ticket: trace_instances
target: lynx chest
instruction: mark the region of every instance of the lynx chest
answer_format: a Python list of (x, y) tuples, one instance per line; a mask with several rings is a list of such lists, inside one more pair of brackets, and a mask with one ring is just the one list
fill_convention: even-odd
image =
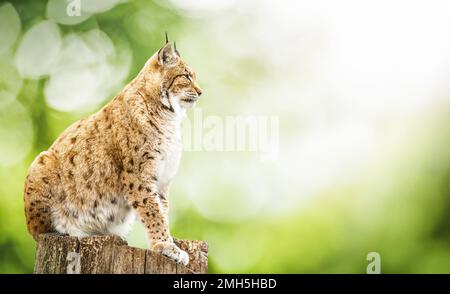
[(157, 166), (157, 170), (158, 186), (163, 189), (166, 189), (177, 172), (181, 158), (182, 150), (182, 146), (181, 141), (179, 137), (169, 141), (164, 144), (164, 148), (161, 152), (161, 156)]

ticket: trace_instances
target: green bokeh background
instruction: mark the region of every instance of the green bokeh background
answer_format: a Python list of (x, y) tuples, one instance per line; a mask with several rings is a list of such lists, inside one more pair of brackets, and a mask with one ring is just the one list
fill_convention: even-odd
[[(91, 16), (77, 24), (56, 24), (61, 38), (70, 35), (81, 36), (93, 30), (100, 30), (112, 44), (113, 53), (107, 53), (104, 63), (113, 67), (106, 70), (107, 77), (118, 77), (115, 66), (123, 70), (121, 78), (93, 101), (66, 110), (46, 95), (45, 88), (58, 72), (48, 70), (39, 76), (31, 76), (19, 65), (27, 62), (27, 53), (18, 54), (21, 43), (28, 30), (46, 19), (55, 19), (47, 10), (48, 1), (0, 1), (0, 8), (8, 17), (1, 20), (0, 73), (0, 273), (30, 273), (33, 269), (35, 244), (26, 231), (22, 195), (23, 183), (28, 167), (37, 154), (46, 149), (68, 125), (100, 108), (124, 85), (133, 78), (150, 56), (162, 46), (165, 31), (176, 41), (182, 56), (194, 68), (205, 93), (198, 105), (205, 115), (273, 115), (279, 118), (279, 160), (264, 163), (255, 152), (185, 151), (177, 178), (171, 189), (172, 206), (171, 231), (175, 237), (207, 240), (210, 246), (210, 273), (365, 273), (368, 252), (380, 252), (383, 273), (450, 273), (450, 141), (449, 90), (426, 92), (425, 100), (433, 101), (405, 114), (403, 105), (398, 109), (383, 105), (380, 115), (373, 119), (364, 117), (364, 111), (353, 107), (343, 110), (338, 106), (349, 102), (339, 96), (324, 92), (319, 78), (322, 68), (315, 52), (327, 52), (327, 33), (303, 26), (302, 34), (296, 35), (296, 28), (291, 28), (294, 37), (270, 35), (256, 24), (249, 12), (255, 1), (233, 1), (212, 10), (189, 10), (178, 1), (99, 1)], [(300, 137), (308, 144), (308, 136), (322, 132), (324, 128), (330, 131), (332, 139), (321, 141), (306, 151), (295, 141)], [(137, 222), (127, 241), (134, 246), (146, 247), (142, 226)], [(368, 123), (371, 136), (368, 150), (357, 153), (365, 141), (357, 134), (361, 123)], [(93, 46), (94, 63), (82, 65), (89, 70), (106, 48)], [(273, 40), (274, 50), (268, 53), (256, 40)], [(334, 135), (334, 127), (343, 122), (351, 131)], [(300, 51), (289, 51), (290, 42), (304, 44)], [(11, 4), (20, 19), (20, 27), (16, 36), (13, 31), (17, 26)], [(374, 98), (361, 96), (358, 105), (364, 105)], [(363, 115), (349, 122), (345, 118), (361, 111)], [(318, 115), (322, 128), (315, 128), (313, 114)], [(313, 103), (305, 102), (296, 96), (310, 97)], [(72, 82), (83, 88), (85, 84), (75, 78)], [(76, 72), (78, 62), (75, 57), (71, 68)], [(313, 157), (306, 166), (301, 159)], [(300, 59), (302, 67), (295, 66)], [(409, 105), (407, 97), (402, 103)]]

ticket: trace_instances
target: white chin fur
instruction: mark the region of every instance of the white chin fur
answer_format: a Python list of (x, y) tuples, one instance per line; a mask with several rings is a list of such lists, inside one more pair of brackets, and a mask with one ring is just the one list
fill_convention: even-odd
[(171, 96), (170, 99), (170, 101), (175, 113), (178, 115), (180, 119), (184, 118), (186, 115), (186, 110), (191, 107), (195, 105), (195, 103), (191, 103), (191, 104), (180, 101), (180, 97), (176, 96)]

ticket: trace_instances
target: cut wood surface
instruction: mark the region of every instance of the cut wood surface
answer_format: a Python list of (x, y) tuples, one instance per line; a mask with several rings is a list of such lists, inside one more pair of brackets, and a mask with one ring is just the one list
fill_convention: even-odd
[(172, 260), (167, 257), (149, 250), (138, 248), (128, 246), (126, 242), (120, 238), (115, 236), (96, 236), (80, 238), (60, 235), (58, 234), (41, 234), (37, 240), (34, 273), (39, 274), (107, 274), (111, 273), (116, 274), (182, 274), (207, 273), (208, 269), (208, 244), (204, 241), (182, 240), (174, 239), (175, 243), (189, 254), (189, 264), (185, 266)]

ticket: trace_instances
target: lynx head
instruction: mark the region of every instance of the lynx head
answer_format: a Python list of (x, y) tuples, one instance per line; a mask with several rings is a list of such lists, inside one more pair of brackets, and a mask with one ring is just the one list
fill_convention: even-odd
[(202, 93), (202, 89), (198, 85), (194, 71), (184, 62), (176, 48), (176, 42), (172, 47), (172, 44), (168, 42), (166, 34), (166, 43), (153, 57), (153, 70), (156, 70), (158, 73), (159, 91), (161, 102), (163, 106), (173, 111), (177, 109), (185, 109), (194, 105)]

